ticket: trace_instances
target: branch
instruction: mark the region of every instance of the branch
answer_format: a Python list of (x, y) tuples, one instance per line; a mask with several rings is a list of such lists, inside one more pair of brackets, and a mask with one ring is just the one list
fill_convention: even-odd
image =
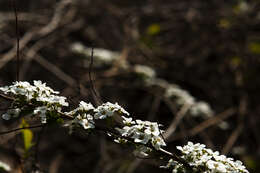
[(3, 135), (11, 133), (22, 130), (27, 129), (31, 129), (43, 127), (46, 125), (37, 125), (35, 126), (23, 127), (15, 129), (14, 129), (7, 131), (0, 132), (0, 135)]

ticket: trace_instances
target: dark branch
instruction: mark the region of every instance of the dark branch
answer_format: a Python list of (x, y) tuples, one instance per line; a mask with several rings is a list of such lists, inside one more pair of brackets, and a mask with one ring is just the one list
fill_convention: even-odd
[(16, 4), (16, 0), (11, 1), (13, 2), (12, 5), (13, 3), (13, 8), (15, 17), (15, 21), (16, 37), (17, 46), (16, 53), (17, 62), (16, 67), (16, 80), (19, 81), (19, 74), (20, 68), (19, 70), (20, 65), (20, 61), (19, 42), (20, 41), (19, 34), (18, 16), (17, 8)]
[(91, 52), (91, 57), (90, 57), (91, 59), (89, 69), (89, 77), (91, 88), (92, 93), (95, 103), (96, 101), (96, 106), (101, 105), (102, 103), (102, 102), (99, 95), (94, 86), (94, 81), (92, 79), (92, 75), (91, 75), (93, 63), (94, 50), (93, 46)]
[(6, 131), (2, 132), (0, 132), (0, 135), (8, 134), (11, 133), (22, 130), (27, 129), (31, 129), (43, 127), (46, 125), (37, 125), (35, 126), (23, 127), (19, 128)]

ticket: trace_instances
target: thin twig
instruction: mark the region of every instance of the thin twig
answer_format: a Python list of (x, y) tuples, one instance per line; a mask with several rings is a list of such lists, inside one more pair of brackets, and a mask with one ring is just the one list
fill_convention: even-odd
[(19, 38), (20, 40), (19, 32), (18, 17), (16, 2), (16, 0), (14, 0), (12, 1), (15, 18), (15, 24), (16, 28), (15, 26), (16, 34), (16, 40), (17, 44), (16, 51), (17, 64), (16, 65), (16, 80), (19, 81), (19, 74), (20, 68), (19, 70), (20, 64), (20, 60), (19, 45), (19, 40), (20, 42)]
[[(66, 7), (68, 5), (73, 1), (71, 0), (63, 0), (58, 3), (53, 16), (49, 23), (48, 23), (43, 27), (39, 30), (39, 29), (37, 30), (33, 29), (25, 34), (20, 40), (20, 49), (21, 49), (25, 48), (30, 41), (33, 40), (34, 37), (41, 38), (49, 34), (55, 30), (59, 25), (62, 19), (63, 19), (63, 16), (62, 12)], [(14, 58), (16, 54), (16, 47), (14, 47), (10, 50), (5, 54), (4, 54), (0, 60), (0, 69), (8, 62)]]
[[(236, 109), (234, 108), (230, 108), (225, 111), (207, 120), (206, 120), (190, 130), (189, 130), (187, 134), (185, 134), (185, 137), (194, 136), (206, 129), (212, 126), (221, 122), (225, 119), (226, 119), (231, 116), (236, 112)], [(168, 141), (173, 141), (184, 137), (182, 133), (178, 133), (171, 137), (170, 137)]]
[(238, 112), (238, 124), (236, 128), (231, 134), (224, 147), (221, 153), (223, 154), (227, 154), (233, 146), (237, 140), (243, 130), (244, 126), (244, 117), (246, 113), (247, 109), (247, 97), (245, 96), (241, 98), (240, 101)]
[(19, 128), (6, 131), (0, 132), (0, 135), (8, 134), (11, 133), (22, 130), (26, 129), (30, 129), (39, 128), (44, 126), (46, 125), (38, 125), (34, 126), (24, 127)]
[[(187, 161), (180, 157), (175, 154), (161, 148), (158, 150), (153, 150), (155, 151), (159, 154), (160, 152), (160, 155), (166, 157), (170, 159), (171, 158), (180, 163), (184, 165), (188, 170), (192, 170), (192, 166), (190, 165), (189, 164)], [(121, 138), (127, 140), (129, 143), (136, 144), (136, 142), (134, 142), (134, 139), (116, 134), (118, 133), (110, 129), (105, 128), (98, 126), (96, 126), (95, 129), (102, 132), (106, 134), (108, 133), (112, 135), (115, 138)], [(155, 148), (152, 145), (148, 144), (141, 144), (143, 145), (150, 148)]]
[(6, 100), (10, 101), (14, 101), (16, 99), (13, 98), (0, 93), (0, 97), (1, 97)]
[(91, 57), (90, 57), (91, 59), (89, 67), (89, 77), (91, 89), (92, 92), (91, 92), (93, 96), (94, 100), (96, 103), (96, 105), (101, 105), (102, 103), (102, 102), (98, 93), (95, 88), (94, 83), (93, 79), (92, 81), (92, 76), (91, 74), (93, 65), (94, 49), (92, 46), (91, 53)]
[[(165, 133), (163, 135), (166, 140), (174, 133), (178, 125), (183, 118), (185, 116), (191, 105), (187, 104), (184, 104), (179, 111), (170, 125), (167, 129)], [(173, 113), (174, 113), (172, 107), (172, 105), (169, 100), (166, 102), (170, 108), (172, 112)]]

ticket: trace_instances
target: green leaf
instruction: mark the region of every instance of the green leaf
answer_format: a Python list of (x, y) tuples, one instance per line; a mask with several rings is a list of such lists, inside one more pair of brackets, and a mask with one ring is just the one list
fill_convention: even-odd
[(232, 67), (237, 67), (241, 65), (242, 64), (242, 60), (241, 57), (237, 56), (233, 56), (232, 58), (231, 56), (230, 63)]
[(228, 19), (224, 18), (223, 18), (219, 20), (219, 24), (218, 25), (220, 28), (227, 29), (231, 27), (231, 23)]
[(251, 52), (255, 54), (260, 54), (260, 42), (253, 42), (249, 43), (248, 47), (250, 51)]
[(253, 170), (256, 170), (257, 166), (257, 160), (251, 156), (247, 156), (244, 158), (244, 162), (247, 167)]
[[(29, 129), (25, 129), (21, 130), (21, 131), (24, 143), (24, 149), (26, 153), (30, 150), (29, 149), (33, 146), (32, 139), (33, 141), (33, 132)], [(21, 127), (29, 127), (29, 125), (23, 118), (22, 120)]]
[(158, 24), (153, 24), (149, 26), (148, 25), (147, 31), (146, 31), (148, 35), (155, 35), (159, 33), (161, 29), (160, 25)]

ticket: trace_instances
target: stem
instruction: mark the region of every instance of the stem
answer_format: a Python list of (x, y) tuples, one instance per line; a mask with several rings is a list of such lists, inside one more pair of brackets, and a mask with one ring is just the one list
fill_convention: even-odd
[(30, 129), (43, 127), (46, 125), (37, 125), (35, 126), (23, 127), (15, 129), (10, 130), (8, 131), (0, 132), (0, 135), (2, 135), (14, 132), (25, 129)]
[[(160, 155), (167, 156), (165, 157), (170, 158), (184, 165), (187, 169), (191, 171), (193, 170), (192, 168), (187, 161), (180, 157), (175, 154), (161, 148), (158, 150), (155, 149), (154, 148), (152, 145), (146, 144), (140, 144), (150, 148), (154, 149), (156, 152), (160, 153)], [(136, 144), (141, 145), (138, 143), (134, 142), (134, 140), (133, 139), (128, 137), (122, 136), (116, 132), (110, 129), (108, 129), (101, 127), (97, 127), (97, 126), (94, 128), (98, 130), (99, 131), (107, 133), (105, 134), (109, 133), (115, 137), (113, 138), (122, 138), (133, 144)]]

